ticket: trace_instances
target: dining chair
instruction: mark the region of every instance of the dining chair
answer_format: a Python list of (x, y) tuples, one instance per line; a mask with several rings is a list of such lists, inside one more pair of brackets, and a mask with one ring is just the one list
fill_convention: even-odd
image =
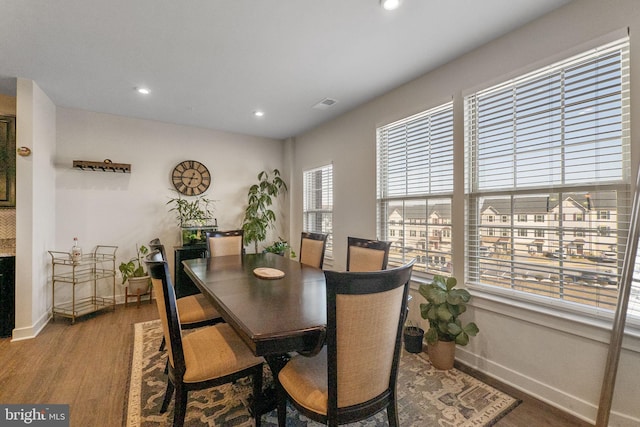
[(159, 250), (164, 260), (168, 260), (167, 259), (164, 247), (159, 238), (153, 238), (149, 243), (149, 251), (152, 252), (155, 250)]
[(299, 254), (299, 259), (300, 263), (322, 269), (323, 265), (326, 245), (328, 234), (305, 232), (301, 232), (301, 240)]
[(210, 257), (233, 255), (242, 255), (244, 251), (243, 238), (243, 229), (238, 230), (222, 231), (209, 231), (205, 232), (206, 238), (207, 251)]
[(386, 408), (389, 426), (398, 426), (396, 387), (405, 309), (414, 260), (404, 265), (393, 269), (371, 272), (345, 272), (325, 271), (327, 312), (326, 345), (317, 355), (310, 357), (297, 355), (290, 359), (278, 374), (276, 383), (278, 420), (279, 426), (285, 427), (287, 400), (308, 418), (332, 426), (363, 420)]
[(173, 427), (184, 426), (189, 391), (209, 388), (232, 382), (245, 377), (252, 377), (253, 386), (252, 413), (255, 419), (255, 425), (260, 427), (260, 418), (258, 406), (262, 392), (263, 358), (256, 357), (229, 325), (225, 323), (214, 325), (183, 334), (180, 320), (178, 315), (179, 309), (176, 303), (175, 291), (169, 273), (168, 264), (162, 258), (159, 251), (154, 251), (148, 255), (145, 261), (151, 276), (164, 336), (168, 344), (168, 382), (160, 412), (165, 413), (175, 391), (175, 402)]
[(348, 236), (347, 262), (346, 271), (361, 272), (383, 270), (387, 268), (389, 252), (391, 243), (390, 241), (372, 240)]
[[(181, 324), (183, 329), (192, 329), (224, 322), (223, 318), (209, 300), (201, 293), (191, 295), (177, 298), (176, 303)], [(157, 240), (156, 242), (152, 241), (149, 244), (152, 252), (157, 251), (163, 260), (167, 261), (165, 253), (164, 245)], [(159, 351), (163, 351), (166, 343), (166, 341), (163, 336)]]

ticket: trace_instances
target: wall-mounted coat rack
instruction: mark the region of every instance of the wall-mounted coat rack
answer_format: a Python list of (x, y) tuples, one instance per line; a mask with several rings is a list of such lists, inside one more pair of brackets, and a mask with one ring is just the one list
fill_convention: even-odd
[(110, 159), (106, 159), (101, 162), (90, 161), (76, 160), (73, 161), (73, 168), (77, 168), (82, 170), (99, 171), (121, 172), (126, 173), (131, 173), (131, 165), (122, 163), (113, 163)]

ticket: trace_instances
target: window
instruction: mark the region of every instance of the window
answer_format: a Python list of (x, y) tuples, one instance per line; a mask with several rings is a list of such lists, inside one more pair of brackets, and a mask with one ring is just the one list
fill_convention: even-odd
[[(453, 190), (453, 106), (450, 102), (443, 105), (377, 129), (377, 230), (379, 239), (392, 241), (389, 259), (389, 266), (399, 265), (415, 257), (423, 261), (420, 265), (416, 264), (413, 271), (417, 274), (451, 271), (451, 240), (442, 238), (451, 233), (451, 201)], [(391, 224), (392, 219), (401, 219), (403, 229), (399, 229)], [(436, 265), (425, 262), (430, 258), (444, 260)], [(410, 232), (419, 231), (416, 237)], [(395, 227), (397, 234), (391, 233)], [(410, 219), (417, 219), (415, 224)]]
[(527, 214), (518, 214), (518, 218), (517, 216), (519, 222), (527, 222)]
[[(621, 248), (625, 248), (630, 205), (628, 40), (624, 39), (465, 97), (465, 130), (468, 257), (468, 280), (470, 284), (497, 292), (507, 288), (511, 297), (541, 300), (539, 296), (570, 303), (577, 303), (585, 310), (591, 307), (610, 310), (615, 307), (620, 273)], [(498, 241), (504, 256), (493, 258), (481, 257), (479, 248), (490, 244), (484, 239), (482, 218), (489, 208), (494, 215), (533, 215), (534, 239), (501, 236)], [(610, 247), (614, 255), (602, 256)], [(581, 221), (577, 231), (575, 221)]]
[(303, 231), (328, 234), (325, 253), (325, 257), (331, 258), (333, 245), (332, 236), (333, 185), (333, 169), (331, 164), (303, 172), (303, 183), (304, 187), (303, 198)]

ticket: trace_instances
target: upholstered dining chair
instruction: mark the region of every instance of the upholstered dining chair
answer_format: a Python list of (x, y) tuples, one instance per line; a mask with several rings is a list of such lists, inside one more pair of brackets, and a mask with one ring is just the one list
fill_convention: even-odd
[[(207, 299), (202, 293), (198, 293), (191, 295), (177, 298), (176, 303), (181, 324), (183, 329), (192, 329), (223, 322), (223, 319), (217, 310)], [(165, 253), (164, 245), (157, 240), (156, 242), (152, 241), (149, 244), (152, 252), (158, 251), (163, 260), (167, 261)], [(158, 351), (163, 351), (166, 343), (164, 336)]]
[(222, 231), (210, 231), (206, 232), (206, 239), (207, 251), (210, 257), (233, 255), (240, 255), (244, 253), (243, 236), (243, 229), (238, 230)]
[(301, 413), (314, 420), (332, 426), (363, 420), (386, 408), (389, 425), (393, 427), (398, 426), (396, 387), (403, 324), (410, 279), (415, 259), (403, 266), (393, 269), (371, 272), (345, 272), (325, 271), (327, 311), (326, 345), (317, 355), (310, 357), (298, 355), (289, 360), (277, 376), (277, 405), (279, 426), (284, 427), (286, 422), (286, 405), (289, 400)]
[(391, 242), (387, 241), (372, 240), (348, 236), (347, 262), (346, 271), (361, 272), (383, 270), (387, 268), (389, 253)]
[(251, 377), (253, 384), (252, 412), (255, 418), (255, 425), (260, 427), (260, 417), (257, 406), (262, 392), (263, 359), (255, 356), (242, 340), (228, 324), (224, 323), (202, 328), (183, 335), (179, 317), (175, 294), (169, 273), (168, 265), (162, 258), (158, 250), (147, 255), (146, 264), (151, 276), (164, 336), (168, 344), (168, 382), (160, 413), (166, 412), (175, 390), (175, 402), (173, 426), (184, 426), (189, 391), (209, 388), (232, 382), (245, 377)]
[(323, 265), (326, 246), (328, 235), (326, 234), (319, 233), (301, 232), (301, 240), (299, 254), (299, 259), (300, 263), (322, 269)]

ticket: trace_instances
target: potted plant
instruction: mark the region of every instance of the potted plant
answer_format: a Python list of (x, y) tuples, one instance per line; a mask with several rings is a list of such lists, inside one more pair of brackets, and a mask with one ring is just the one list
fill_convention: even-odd
[(270, 207), (275, 199), (282, 193), (287, 191), (286, 183), (281, 179), (279, 170), (275, 168), (272, 172), (272, 178), (265, 170), (258, 174), (258, 183), (251, 186), (248, 192), (248, 203), (243, 220), (242, 227), (244, 234), (244, 240), (246, 245), (254, 242), (255, 253), (258, 253), (258, 243), (265, 240), (268, 228), (274, 226), (276, 220), (276, 216), (274, 212)]
[(142, 257), (148, 253), (148, 249), (145, 245), (137, 246), (136, 244), (136, 256), (127, 262), (123, 262), (119, 265), (119, 269), (122, 274), (122, 285), (126, 282), (128, 287), (127, 294), (138, 295), (145, 294), (151, 285), (150, 278), (144, 269), (142, 261)]
[(428, 346), (427, 351), (433, 366), (439, 369), (452, 369), (454, 360), (456, 344), (464, 346), (468, 344), (470, 336), (474, 336), (480, 331), (474, 322), (463, 324), (458, 317), (466, 311), (471, 295), (466, 289), (455, 289), (457, 282), (454, 277), (446, 277), (435, 275), (431, 284), (421, 284), (418, 291), (428, 302), (420, 304), (421, 317), (429, 321), (429, 329), (426, 334)]
[(405, 326), (403, 334), (405, 350), (411, 353), (421, 353), (423, 345), (424, 330), (410, 321), (409, 320)]
[(277, 241), (273, 242), (273, 244), (264, 248), (264, 252), (273, 253), (278, 255), (283, 256), (288, 252), (289, 252), (291, 258), (295, 258), (295, 253), (292, 249), (288, 242), (281, 238)]
[(183, 246), (205, 243), (205, 231), (213, 231), (217, 229), (217, 221), (213, 216), (214, 207), (213, 204), (215, 202), (202, 196), (197, 196), (190, 201), (181, 197), (178, 193), (178, 198), (171, 198), (166, 204), (172, 206), (168, 212), (175, 212), (178, 223), (181, 229), (181, 241)]

